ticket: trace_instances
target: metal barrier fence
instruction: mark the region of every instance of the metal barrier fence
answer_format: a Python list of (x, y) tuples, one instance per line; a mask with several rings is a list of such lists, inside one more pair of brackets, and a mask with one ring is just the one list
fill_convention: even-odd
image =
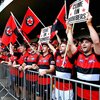
[(25, 79), (26, 77), (25, 81), (26, 89), (25, 88), (27, 96), (26, 99), (29, 100), (37, 100), (38, 97), (42, 98), (39, 100), (52, 100), (52, 76), (48, 74), (43, 76), (40, 76), (38, 72), (30, 70), (26, 70), (28, 71), (25, 71)]
[(3, 63), (4, 64), (0, 64), (0, 100), (19, 100), (11, 93), (10, 86), (11, 86), (10, 79), (9, 68), (7, 64)]
[[(66, 79), (57, 77), (53, 75), (48, 75), (48, 74), (41, 77), (37, 71), (29, 70), (23, 71), (19, 71), (18, 68), (8, 67), (6, 64), (6, 67), (4, 64), (0, 65), (0, 86), (3, 88), (0, 88), (0, 95), (5, 89), (6, 93), (6, 94), (2, 96), (2, 100), (6, 100), (7, 95), (10, 95), (13, 99), (10, 98), (9, 100), (37, 100), (37, 98), (41, 98), (41, 100), (100, 100), (100, 86), (98, 85), (89, 83), (76, 80), (72, 79)], [(4, 79), (7, 81), (5, 82), (1, 81)]]
[(62, 78), (64, 79), (55, 76), (51, 77), (54, 79), (54, 83), (55, 87), (53, 92), (54, 92), (53, 98), (55, 98), (52, 100), (100, 100), (100, 85), (93, 84), (85, 82), (72, 79), (66, 79)]

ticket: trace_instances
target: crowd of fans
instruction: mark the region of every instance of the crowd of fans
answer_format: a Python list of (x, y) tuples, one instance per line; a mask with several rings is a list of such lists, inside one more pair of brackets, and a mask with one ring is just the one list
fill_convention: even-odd
[[(41, 43), (32, 42), (30, 43), (31, 47), (30, 47), (25, 44), (23, 44), (19, 46), (12, 46), (11, 44), (10, 51), (11, 52), (1, 49), (0, 54), (0, 62), (3, 63), (7, 63), (10, 69), (10, 77), (11, 83), (14, 87), (14, 91), (16, 92), (16, 97), (20, 98), (20, 93), (22, 92), (27, 90), (27, 93), (30, 94), (30, 100), (40, 100), (44, 99), (45, 100), (49, 100), (50, 86), (50, 78), (49, 78), (45, 76), (47, 74), (54, 75), (60, 78), (58, 81), (56, 78), (56, 83), (54, 84), (55, 96), (52, 100), (74, 100), (74, 95), (75, 93), (74, 88), (72, 83), (69, 84), (67, 81), (62, 81), (63, 78), (68, 79), (74, 79), (95, 84), (99, 84), (100, 82), (100, 42), (99, 37), (92, 25), (92, 17), (89, 12), (89, 14), (86, 22), (90, 33), (90, 37), (85, 36), (78, 40), (73, 39), (73, 32), (72, 25), (67, 25), (66, 34), (67, 39), (68, 40), (64, 39), (61, 40), (57, 34), (56, 32), (57, 40), (47, 43)], [(90, 91), (88, 86), (83, 86), (83, 89), (79, 83), (77, 86), (77, 100), (81, 100), (81, 99), (85, 100), (89, 100), (92, 98), (91, 100), (95, 100), (99, 100), (99, 91), (93, 87), (91, 93), (91, 98), (90, 95)], [(27, 72), (26, 73), (26, 90), (23, 87), (22, 81), (24, 76), (23, 71)], [(36, 73), (31, 77), (33, 78), (29, 78), (31, 73), (27, 71), (29, 70), (39, 73), (39, 77)], [(81, 90), (83, 93), (83, 95), (81, 95)], [(46, 95), (48, 95), (48, 99), (46, 97)], [(42, 93), (39, 92), (43, 91), (42, 92)], [(20, 73), (17, 72), (19, 71)], [(32, 93), (29, 92), (31, 91)], [(19, 91), (20, 88), (20, 92)]]

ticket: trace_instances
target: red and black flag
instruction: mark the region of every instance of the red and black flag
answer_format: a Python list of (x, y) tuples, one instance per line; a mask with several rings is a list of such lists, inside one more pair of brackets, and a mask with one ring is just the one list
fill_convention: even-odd
[(65, 14), (66, 16), (66, 8), (65, 4), (64, 4), (59, 13), (53, 25), (52, 26), (51, 30), (52, 34), (51, 32), (51, 38), (53, 38), (55, 36), (56, 32), (54, 31), (59, 30), (66, 29), (67, 26), (66, 25)]
[(14, 32), (16, 28), (16, 24), (12, 15), (11, 14), (10, 18), (9, 18), (5, 28), (4, 31), (2, 38), (2, 43), (6, 45), (7, 46), (10, 42), (15, 43), (17, 39), (17, 37), (15, 33)]
[(20, 37), (20, 39), (25, 41), (27, 44), (27, 41), (30, 42), (30, 40), (26, 34), (27, 33), (25, 33), (20, 29), (22, 28), (18, 28), (21, 26), (18, 26), (15, 32), (18, 37)]
[(51, 34), (50, 39), (51, 39), (56, 35), (56, 31), (52, 31), (52, 28), (51, 30)]
[(25, 15), (21, 26), (21, 30), (25, 33), (28, 34), (37, 26), (40, 21), (39, 19), (32, 10), (28, 7), (28, 9)]
[(26, 34), (26, 32), (25, 34), (22, 30), (22, 33), (24, 37), (24, 40), (27, 44), (27, 41), (30, 42), (30, 40)]
[(14, 17), (17, 25), (16, 30), (15, 28), (14, 32), (17, 36), (19, 41), (20, 39), (22, 43), (22, 41), (23, 39), (26, 43), (26, 41), (30, 42), (30, 40), (26, 34), (27, 33), (25, 33), (21, 30), (21, 26), (15, 17)]
[(52, 27), (53, 28), (52, 31), (64, 29), (66, 29), (66, 20), (65, 22), (66, 9), (65, 4), (64, 4), (57, 17)]

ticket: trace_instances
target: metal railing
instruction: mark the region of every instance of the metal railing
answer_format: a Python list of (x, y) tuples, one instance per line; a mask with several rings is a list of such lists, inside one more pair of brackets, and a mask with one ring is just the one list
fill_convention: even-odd
[[(35, 99), (39, 97), (43, 100), (85, 100), (100, 100), (100, 86), (95, 84), (85, 82), (72, 79), (62, 78), (60, 78), (54, 75), (49, 75), (49, 74), (42, 76), (39, 75), (38, 71), (29, 70), (23, 71), (19, 71), (18, 68), (14, 68), (8, 67), (6, 64), (5, 69), (3, 63), (0, 67), (1, 71), (0, 72), (0, 86), (1, 86), (0, 90), (0, 94), (4, 91), (6, 91), (5, 95), (2, 96), (2, 100), (6, 100), (7, 95), (9, 95), (15, 100), (20, 100), (22, 98), (24, 100), (37, 100)], [(4, 82), (1, 80), (5, 79), (6, 81)], [(12, 70), (15, 70), (15, 73), (13, 73), (14, 71)], [(11, 74), (11, 70), (13, 71)], [(1, 72), (6, 72), (4, 73)]]

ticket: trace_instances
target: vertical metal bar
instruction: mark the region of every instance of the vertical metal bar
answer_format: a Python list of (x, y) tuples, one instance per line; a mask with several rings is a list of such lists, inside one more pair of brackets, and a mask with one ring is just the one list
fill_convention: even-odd
[[(30, 87), (29, 96), (31, 100), (32, 97), (32, 91), (34, 86), (33, 85), (32, 80), (28, 81), (30, 82)], [(29, 76), (30, 80), (31, 78), (32, 72), (31, 74), (30, 70), (28, 70), (29, 72)]]
[[(18, 94), (20, 92), (19, 83), (20, 79), (19, 78), (19, 73), (20, 73), (18, 69)], [(19, 96), (20, 96), (20, 95), (19, 94)]]
[(69, 91), (68, 89), (69, 93), (69, 100), (70, 100), (70, 84), (71, 84), (69, 80)]
[[(48, 75), (46, 75), (46, 83), (48, 83)], [(48, 100), (48, 95), (47, 93), (44, 97), (46, 97), (46, 99), (47, 100)], [(46, 85), (46, 89), (48, 92), (48, 85)], [(45, 92), (46, 92), (46, 91), (45, 90)], [(44, 99), (45, 99), (45, 98), (44, 98)]]
[(90, 85), (90, 100), (92, 100), (92, 87)]
[[(58, 88), (60, 88), (60, 84), (59, 83), (60, 83), (60, 79), (58, 78)], [(58, 89), (58, 97), (59, 95), (58, 100), (60, 99), (60, 91)]]
[(77, 83), (75, 83), (75, 100), (77, 100)]
[(65, 94), (64, 90), (65, 86), (64, 88), (65, 84), (64, 86), (65, 80), (63, 78), (63, 100), (65, 100)]
[[(54, 99), (56, 99), (55, 92), (56, 94), (56, 90), (54, 85)], [(54, 84), (53, 85), (57, 84), (56, 83), (56, 77), (54, 77)]]
[[(45, 94), (44, 96), (45, 91), (44, 93), (44, 88), (47, 88), (43, 86), (43, 90), (42, 92), (41, 90), (41, 95), (43, 91), (43, 93), (42, 97), (43, 99), (44, 100)], [(42, 82), (46, 81), (44, 79), (44, 75), (42, 81)]]
[[(35, 86), (35, 81), (33, 81), (31, 80), (32, 84), (31, 84), (32, 85), (32, 93), (31, 93), (31, 99), (32, 99), (32, 97), (33, 97), (33, 99), (35, 99), (35, 95), (34, 94), (35, 94), (35, 88), (37, 87)], [(31, 72), (32, 77), (35, 77), (35, 72)], [(34, 79), (34, 78), (33, 78)], [(32, 96), (33, 95), (33, 96)]]
[(52, 88), (53, 84), (51, 83), (53, 83), (52, 79), (53, 79), (51, 75), (50, 77), (50, 100), (52, 100)]
[(81, 84), (81, 100), (83, 100), (83, 94), (84, 96), (83, 91), (83, 84)]
[[(25, 78), (26, 74), (25, 71), (23, 71), (24, 75), (22, 82), (23, 87), (22, 85), (23, 89), (23, 94), (22, 92), (23, 95), (23, 99), (26, 100), (26, 76)], [(24, 83), (23, 84), (23, 82), (24, 82)]]
[(100, 87), (99, 89), (99, 100), (100, 100)]

